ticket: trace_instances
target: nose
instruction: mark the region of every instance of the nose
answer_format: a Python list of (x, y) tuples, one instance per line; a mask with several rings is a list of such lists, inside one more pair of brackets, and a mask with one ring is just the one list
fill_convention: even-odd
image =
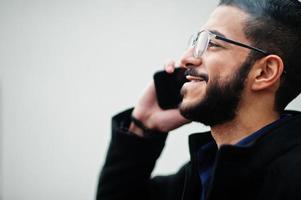
[(193, 53), (194, 49), (195, 48), (191, 47), (187, 49), (183, 54), (180, 59), (179, 63), (180, 67), (188, 69), (188, 68), (200, 66), (202, 63), (202, 58), (196, 58)]

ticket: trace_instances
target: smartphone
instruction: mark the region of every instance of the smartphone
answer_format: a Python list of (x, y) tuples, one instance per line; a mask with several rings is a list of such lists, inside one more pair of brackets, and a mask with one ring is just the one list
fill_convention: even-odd
[(159, 71), (154, 74), (154, 80), (157, 97), (158, 102), (159, 106), (163, 109), (170, 109), (177, 108), (179, 104), (182, 100), (182, 95), (181, 97), (180, 91), (183, 85), (187, 80), (185, 74), (186, 69), (182, 68), (176, 68), (174, 72), (170, 74), (164, 71)]

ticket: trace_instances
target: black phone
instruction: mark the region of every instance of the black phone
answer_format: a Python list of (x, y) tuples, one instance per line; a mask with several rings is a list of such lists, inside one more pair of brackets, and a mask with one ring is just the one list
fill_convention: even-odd
[(185, 74), (186, 69), (182, 68), (176, 68), (174, 72), (170, 74), (164, 71), (159, 71), (154, 74), (154, 80), (157, 97), (158, 102), (159, 106), (163, 109), (168, 109), (177, 108), (179, 104), (182, 100), (182, 95), (181, 97), (180, 91), (183, 85), (187, 80)]

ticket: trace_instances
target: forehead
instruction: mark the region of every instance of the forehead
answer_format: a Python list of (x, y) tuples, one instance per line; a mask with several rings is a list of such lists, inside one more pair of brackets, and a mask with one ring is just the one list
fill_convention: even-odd
[(231, 6), (218, 6), (211, 14), (208, 20), (205, 24), (202, 29), (208, 29), (206, 30), (216, 31), (224, 35), (225, 37), (243, 42), (244, 40), (245, 42), (249, 40), (247, 40), (243, 31), (244, 23), (248, 16), (248, 14), (238, 8)]

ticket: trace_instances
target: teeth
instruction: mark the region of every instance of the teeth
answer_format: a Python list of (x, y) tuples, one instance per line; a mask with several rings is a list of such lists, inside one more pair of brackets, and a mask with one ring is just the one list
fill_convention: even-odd
[(187, 78), (185, 79), (192, 81), (203, 81), (205, 80), (201, 77), (198, 77), (189, 75), (185, 77)]

